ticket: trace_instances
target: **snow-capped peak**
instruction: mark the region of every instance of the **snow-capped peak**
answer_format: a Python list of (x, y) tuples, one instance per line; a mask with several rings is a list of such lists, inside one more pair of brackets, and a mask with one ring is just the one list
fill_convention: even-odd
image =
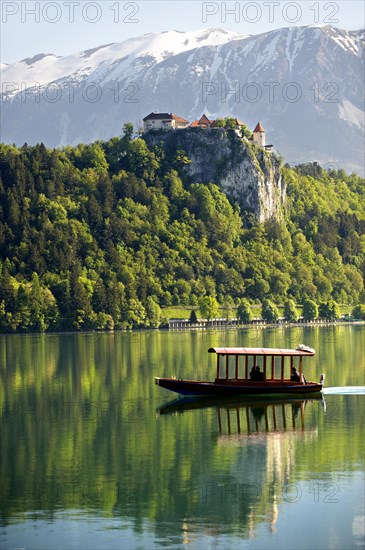
[(216, 28), (183, 32), (174, 30), (147, 34), (137, 37), (128, 39), (120, 43), (113, 43), (87, 50), (71, 55), (60, 57), (50, 54), (39, 54), (10, 65), (1, 65), (1, 74), (3, 82), (16, 82), (24, 88), (47, 84), (72, 75), (81, 76), (86, 76), (96, 71), (101, 77), (107, 67), (116, 64), (125, 71), (136, 59), (142, 58), (146, 64), (149, 58), (154, 65), (170, 57), (189, 50), (205, 46), (218, 46), (233, 40), (241, 39), (248, 36)]

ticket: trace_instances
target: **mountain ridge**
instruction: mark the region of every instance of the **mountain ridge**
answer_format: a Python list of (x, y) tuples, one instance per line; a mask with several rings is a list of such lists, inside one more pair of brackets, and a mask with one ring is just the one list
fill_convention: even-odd
[[(101, 46), (60, 58), (50, 54), (39, 55), (5, 67), (1, 72), (3, 83), (2, 141), (16, 144), (43, 142), (48, 146), (59, 146), (109, 138), (120, 133), (123, 122), (131, 121), (138, 126), (145, 115), (156, 110), (174, 112), (192, 121), (204, 112), (213, 117), (233, 115), (243, 119), (249, 127), (261, 121), (278, 151), (291, 163), (313, 161), (341, 165), (347, 170), (363, 173), (364, 97), (362, 78), (364, 67), (364, 31), (347, 31), (329, 26), (312, 26), (288, 27), (255, 35), (241, 35), (218, 29), (201, 29), (197, 31), (153, 33), (119, 43)], [(25, 64), (37, 58), (31, 65)]]

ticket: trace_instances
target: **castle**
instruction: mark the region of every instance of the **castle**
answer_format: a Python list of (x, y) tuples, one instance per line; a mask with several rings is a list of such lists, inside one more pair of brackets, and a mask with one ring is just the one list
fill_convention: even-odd
[[(152, 112), (143, 119), (144, 132), (154, 129), (176, 129), (193, 128), (216, 129), (222, 128), (221, 124), (218, 123), (217, 120), (209, 120), (204, 113), (199, 120), (195, 120), (191, 123), (187, 120), (173, 113), (166, 113)], [(252, 136), (248, 139), (266, 150), (271, 151), (274, 145), (266, 145), (266, 137), (265, 130), (259, 121), (253, 131)], [(234, 129), (241, 137), (241, 131), (245, 124), (237, 118), (234, 118)]]

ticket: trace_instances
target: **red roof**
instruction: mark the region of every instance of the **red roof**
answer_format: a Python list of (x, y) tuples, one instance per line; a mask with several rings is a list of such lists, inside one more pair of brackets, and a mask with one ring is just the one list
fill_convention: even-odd
[(260, 122), (258, 122), (254, 130), (254, 134), (256, 132), (265, 132), (264, 128), (263, 127)]
[(215, 121), (213, 120), (209, 120), (204, 113), (199, 120), (194, 120), (190, 125), (190, 127), (198, 127), (200, 126), (205, 127), (209, 127), (214, 126)]
[(210, 353), (216, 353), (220, 355), (258, 355), (281, 356), (313, 356), (315, 353), (315, 351), (307, 351), (296, 349), (295, 350), (291, 349), (264, 348), (263, 348), (211, 348), (207, 351)]
[(209, 124), (213, 121), (211, 121), (207, 118), (205, 114), (203, 114), (200, 119), (199, 122), (200, 123), (207, 124), (211, 125)]
[(173, 114), (172, 113), (172, 118), (177, 122), (186, 123), (190, 122), (189, 121), (177, 115)]

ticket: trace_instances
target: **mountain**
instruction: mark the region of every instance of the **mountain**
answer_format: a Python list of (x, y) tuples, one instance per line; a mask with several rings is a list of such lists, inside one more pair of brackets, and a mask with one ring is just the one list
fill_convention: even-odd
[(163, 144), (164, 151), (172, 152), (185, 151), (190, 162), (185, 165), (184, 174), (186, 181), (190, 183), (197, 182), (208, 185), (214, 181), (233, 203), (237, 203), (243, 211), (252, 212), (260, 222), (282, 219), (282, 208), (285, 204), (286, 194), (286, 185), (280, 169), (280, 161), (274, 153), (270, 154), (246, 140), (242, 140), (234, 130), (222, 131), (200, 131), (195, 128), (188, 128), (182, 131), (156, 131), (145, 133), (144, 138), (150, 150)]
[(259, 119), (266, 129), (267, 141), (291, 163), (314, 161), (363, 173), (364, 107), (364, 31), (346, 31), (327, 26), (308, 26), (280, 29), (254, 36), (241, 35), (219, 29), (206, 29), (189, 32), (172, 31), (149, 34), (120, 43), (101, 46), (67, 57), (41, 54), (1, 68), (2, 91), (1, 138), (3, 142), (20, 144), (42, 142), (51, 147), (109, 138), (120, 134), (123, 122), (130, 121), (139, 126), (144, 116), (153, 111), (173, 112), (191, 121), (205, 112), (210, 117), (233, 115), (243, 120), (252, 129)]
[(160, 307), (199, 305), (200, 297), (212, 295), (228, 310), (243, 297), (253, 303), (267, 299), (281, 305), (289, 298), (301, 304), (308, 298), (321, 305), (321, 315), (329, 319), (338, 306), (332, 300), (345, 305), (347, 312), (364, 303), (365, 261), (365, 181), (355, 174), (347, 175), (341, 170), (328, 172), (315, 163), (281, 169), (275, 156), (247, 140), (242, 142), (232, 129), (220, 131), (192, 129), (151, 133), (134, 140), (130, 132), (107, 141), (52, 150), (41, 144), (19, 148), (0, 143), (0, 332), (129, 328), (159, 326)]

